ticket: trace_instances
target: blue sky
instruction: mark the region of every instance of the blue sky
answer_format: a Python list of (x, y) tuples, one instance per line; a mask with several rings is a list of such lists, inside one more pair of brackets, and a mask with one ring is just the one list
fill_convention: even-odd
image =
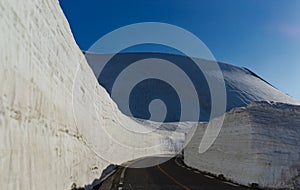
[(300, 0), (191, 0), (187, 1), (181, 0), (135, 0), (120, 1), (78, 0), (60, 0), (60, 3), (68, 20), (77, 43), (81, 49), (86, 50), (101, 37), (115, 29), (130, 24), (141, 22), (163, 22), (179, 26), (193, 33), (205, 43), (214, 55), (217, 60), (236, 65), (247, 67), (284, 92), (300, 100)]

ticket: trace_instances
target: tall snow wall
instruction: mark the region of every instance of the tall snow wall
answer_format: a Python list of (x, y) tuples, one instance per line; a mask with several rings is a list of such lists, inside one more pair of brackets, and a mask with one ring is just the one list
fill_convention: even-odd
[[(123, 126), (132, 125), (132, 121), (120, 113), (117, 108), (104, 89), (99, 85), (80, 50), (74, 40), (68, 24), (57, 0), (34, 1), (30, 0), (0, 0), (0, 7), (0, 87), (0, 189), (26, 190), (55, 189), (70, 189), (72, 183), (82, 186), (100, 176), (102, 169), (110, 163), (101, 158), (100, 150), (118, 164), (126, 161), (149, 155), (165, 153), (169, 151), (162, 146), (151, 149), (138, 149), (132, 152), (119, 152), (112, 139), (106, 139), (100, 138), (104, 133), (99, 126), (99, 120), (101, 125), (115, 129), (115, 133), (120, 141), (130, 139), (135, 143), (147, 146), (146, 143), (164, 141), (160, 135), (152, 135), (147, 141), (122, 131)], [(102, 113), (98, 116), (90, 102), (95, 102)], [(134, 127), (143, 127), (136, 123)], [(89, 140), (85, 137), (94, 137)], [(75, 95), (73, 89), (77, 90)]]
[(184, 160), (187, 165), (216, 175), (222, 174), (225, 178), (244, 185), (258, 184), (261, 188), (282, 189), (300, 189), (300, 106), (289, 105), (278, 103), (256, 102), (242, 108), (237, 108), (227, 113), (220, 133), (216, 140), (207, 152), (199, 154), (198, 148), (207, 125), (205, 122), (199, 125), (192, 139), (184, 150), (185, 154)]

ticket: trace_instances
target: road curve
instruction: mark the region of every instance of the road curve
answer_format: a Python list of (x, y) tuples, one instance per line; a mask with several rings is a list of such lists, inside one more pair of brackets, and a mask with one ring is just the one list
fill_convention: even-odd
[(183, 164), (182, 160), (178, 158), (173, 158), (168, 161), (162, 164), (151, 167), (145, 168), (129, 168), (121, 167), (116, 171), (114, 175), (110, 176), (102, 185), (99, 190), (249, 190), (250, 188), (223, 181), (220, 180), (187, 167)]

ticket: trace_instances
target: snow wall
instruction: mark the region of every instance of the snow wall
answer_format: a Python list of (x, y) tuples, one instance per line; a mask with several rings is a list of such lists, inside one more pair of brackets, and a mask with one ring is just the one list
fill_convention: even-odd
[(217, 175), (223, 174), (225, 178), (246, 186), (255, 183), (264, 188), (285, 189), (300, 189), (300, 143), (299, 139), (300, 135), (300, 106), (290, 105), (279, 103), (255, 102), (246, 107), (241, 108), (237, 108), (227, 113), (220, 134), (210, 149), (206, 152), (202, 154), (198, 154), (198, 148), (207, 124), (203, 123), (199, 124), (196, 132), (185, 150), (184, 160), (187, 165), (212, 174)]
[[(0, 62), (1, 66), (0, 73), (0, 169), (0, 189), (27, 190), (54, 189), (69, 190), (73, 182), (81, 186), (99, 177), (102, 171), (109, 163), (100, 157), (99, 150), (107, 157), (112, 158), (113, 162), (118, 164), (141, 157), (152, 155), (172, 152), (172, 146), (159, 135), (155, 134), (148, 136), (148, 141), (141, 138), (136, 138), (121, 129), (125, 126), (140, 127), (137, 123), (133, 124), (131, 119), (121, 114), (106, 92), (97, 82), (82, 53), (75, 42), (66, 19), (57, 0), (32, 1), (28, 0), (0, 0)], [(112, 139), (105, 139), (101, 137), (104, 133), (101, 127), (109, 127), (110, 132), (115, 133), (120, 141), (132, 138), (132, 143), (146, 146), (152, 142), (163, 142), (161, 146), (150, 149), (137, 149), (132, 152), (128, 151), (119, 152)], [(102, 110), (98, 116), (90, 102), (95, 103)], [(93, 137), (90, 140), (84, 137)]]

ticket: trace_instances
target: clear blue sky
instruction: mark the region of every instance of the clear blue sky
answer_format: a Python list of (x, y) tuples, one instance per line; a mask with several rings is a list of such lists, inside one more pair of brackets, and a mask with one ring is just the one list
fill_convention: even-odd
[(94, 42), (107, 33), (122, 26), (139, 22), (163, 22), (176, 25), (190, 31), (201, 39), (208, 47), (214, 55), (217, 60), (249, 68), (266, 80), (284, 92), (300, 100), (300, 0), (190, 0), (186, 1), (182, 0), (134, 0), (118, 1), (112, 0), (108, 1), (92, 0), (60, 0), (60, 3), (69, 22), (76, 40), (80, 48), (84, 50), (88, 49)]

